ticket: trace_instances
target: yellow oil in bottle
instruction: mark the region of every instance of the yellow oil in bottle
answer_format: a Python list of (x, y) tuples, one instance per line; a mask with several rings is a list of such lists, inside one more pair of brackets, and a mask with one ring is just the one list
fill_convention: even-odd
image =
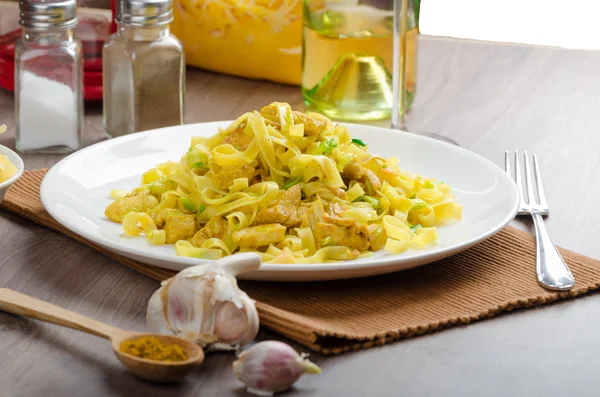
[[(302, 88), (304, 100), (311, 108), (332, 118), (342, 120), (376, 120), (390, 117), (393, 100), (392, 76), (393, 60), (393, 12), (379, 9), (365, 5), (342, 6), (321, 11), (305, 12)], [(407, 107), (411, 104), (414, 96), (416, 80), (416, 59), (418, 27), (409, 23), (410, 28), (406, 35), (406, 53), (401, 52), (406, 58), (407, 92)]]

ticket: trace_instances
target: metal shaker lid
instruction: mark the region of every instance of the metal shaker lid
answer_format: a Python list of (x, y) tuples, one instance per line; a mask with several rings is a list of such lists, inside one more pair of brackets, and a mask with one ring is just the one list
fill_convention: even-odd
[(40, 0), (19, 0), (20, 16), (20, 25), (27, 29), (34, 30), (45, 30), (53, 28), (72, 28), (77, 25), (76, 8), (76, 0), (70, 0), (46, 1)]
[(132, 26), (152, 26), (168, 24), (172, 21), (172, 0), (119, 0), (117, 10), (116, 21), (122, 24)]

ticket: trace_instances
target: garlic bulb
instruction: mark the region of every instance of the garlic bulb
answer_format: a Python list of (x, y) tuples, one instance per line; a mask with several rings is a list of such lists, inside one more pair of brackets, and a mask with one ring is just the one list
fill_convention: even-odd
[(276, 341), (265, 341), (256, 344), (243, 351), (232, 365), (236, 378), (246, 385), (248, 392), (260, 395), (271, 395), (275, 392), (284, 391), (291, 387), (303, 373), (317, 374), (321, 373), (320, 367), (306, 359), (304, 355), (300, 355), (291, 347), (284, 343)]
[(242, 253), (225, 257), (213, 262), (195, 266), (185, 269), (173, 277), (162, 282), (160, 287), (149, 300), (147, 311), (147, 324), (153, 332), (170, 335), (174, 335), (193, 341), (210, 350), (234, 350), (251, 342), (258, 332), (259, 320), (254, 301), (238, 287), (235, 276), (242, 273), (260, 269), (260, 257), (254, 253)]

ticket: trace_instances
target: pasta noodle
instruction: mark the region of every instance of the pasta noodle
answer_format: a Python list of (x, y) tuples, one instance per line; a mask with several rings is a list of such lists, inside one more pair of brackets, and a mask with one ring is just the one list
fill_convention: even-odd
[(105, 214), (111, 220), (121, 223), (125, 234), (134, 237), (144, 234), (151, 244), (173, 244), (177, 255), (203, 259), (215, 259), (240, 252), (257, 252), (265, 263), (299, 263), (306, 264), (352, 260), (382, 249), (389, 253), (396, 254), (412, 249), (423, 249), (436, 245), (437, 227), (459, 221), (462, 217), (462, 206), (457, 202), (448, 184), (401, 170), (398, 158), (383, 159), (370, 153), (365, 142), (352, 138), (349, 130), (318, 114), (295, 112), (285, 103), (273, 103), (260, 110), (242, 115), (229, 126), (209, 138), (193, 137), (188, 151), (178, 162), (172, 161), (159, 164), (142, 175), (141, 185), (131, 191), (111, 190), (109, 197), (114, 200), (106, 209)]

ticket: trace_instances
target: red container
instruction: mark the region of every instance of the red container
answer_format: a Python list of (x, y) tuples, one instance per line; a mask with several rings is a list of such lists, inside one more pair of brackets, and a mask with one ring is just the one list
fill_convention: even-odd
[[(102, 100), (102, 48), (104, 42), (112, 32), (112, 18), (108, 16), (108, 9), (96, 12), (90, 9), (80, 9), (78, 17), (79, 21), (74, 35), (82, 42), (84, 73), (84, 100)], [(17, 29), (0, 36), (0, 87), (14, 92), (14, 58), (16, 41), (21, 37), (21, 30)]]

